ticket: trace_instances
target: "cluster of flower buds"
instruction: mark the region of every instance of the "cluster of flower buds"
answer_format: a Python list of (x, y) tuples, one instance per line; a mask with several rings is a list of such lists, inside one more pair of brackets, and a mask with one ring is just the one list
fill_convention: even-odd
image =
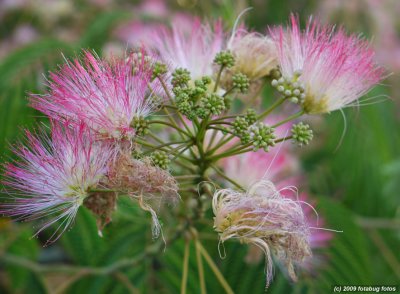
[(288, 79), (281, 76), (279, 79), (273, 79), (271, 83), (271, 85), (275, 88), (292, 102), (295, 103), (303, 103), (305, 99), (305, 90), (304, 88), (299, 81), (299, 78), (301, 74), (300, 72), (296, 72), (291, 79)]
[(221, 114), (226, 108), (224, 97), (221, 96), (214, 92), (208, 91), (212, 81), (209, 77), (203, 77), (200, 79), (194, 81), (192, 86), (190, 82), (190, 74), (187, 70), (177, 69), (172, 75), (172, 81), (171, 81), (173, 88), (172, 90), (175, 95), (175, 101), (179, 111), (183, 114), (190, 120), (197, 118), (203, 119), (210, 116)]
[(294, 124), (291, 130), (293, 140), (300, 146), (306, 145), (310, 144), (309, 143), (313, 138), (313, 131), (311, 130), (309, 125), (302, 122), (301, 122), (297, 124)]
[(270, 147), (274, 146), (276, 137), (274, 128), (271, 127), (262, 122), (257, 122), (257, 115), (253, 109), (249, 109), (245, 115), (236, 117), (236, 118), (232, 124), (232, 133), (241, 139), (242, 144), (251, 144), (254, 151), (259, 151), (257, 150), (262, 149), (266, 152), (268, 152)]

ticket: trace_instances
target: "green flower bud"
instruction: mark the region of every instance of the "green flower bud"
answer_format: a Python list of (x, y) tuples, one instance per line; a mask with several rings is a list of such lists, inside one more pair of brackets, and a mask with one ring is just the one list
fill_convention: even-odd
[(214, 93), (207, 93), (207, 95), (206, 95), (200, 99), (199, 108), (199, 116), (200, 118), (204, 118), (209, 115), (218, 115), (222, 113), (225, 109), (225, 105), (223, 97)]
[(229, 51), (222, 51), (218, 53), (217, 53), (216, 57), (215, 55), (214, 63), (224, 67), (229, 68), (233, 66), (235, 62), (233, 54)]
[(144, 116), (134, 117), (131, 123), (132, 128), (134, 128), (137, 136), (143, 136), (147, 134), (148, 132), (148, 124), (146, 120), (142, 117)]
[(259, 122), (249, 127), (248, 131), (250, 136), (250, 138), (253, 143), (254, 151), (258, 151), (261, 147), (264, 151), (268, 152), (270, 146), (274, 146), (275, 144), (275, 139), (274, 128), (268, 126), (261, 122)]
[(237, 73), (232, 76), (233, 87), (237, 89), (242, 93), (246, 93), (248, 90), (250, 86), (250, 80), (245, 74), (239, 73)]
[(152, 153), (150, 157), (152, 161), (153, 165), (157, 166), (163, 169), (168, 169), (168, 165), (170, 164), (170, 160), (166, 152), (162, 151), (156, 151)]
[(276, 79), (276, 80), (280, 78), (282, 77), (280, 76), (282, 76), (280, 71), (277, 67), (276, 69), (272, 69), (270, 73), (271, 78)]
[(248, 131), (249, 125), (245, 117), (239, 116), (238, 116), (233, 123), (233, 133), (240, 138), (242, 143), (245, 144), (249, 143), (250, 141), (250, 135)]
[(313, 132), (308, 124), (304, 124), (303, 122), (299, 122), (298, 124), (293, 125), (291, 130), (293, 141), (299, 145), (299, 146), (308, 145), (309, 143), (313, 138)]
[(155, 62), (154, 67), (153, 65), (152, 80), (153, 80), (160, 76), (164, 75), (167, 71), (167, 65), (163, 63), (159, 62)]
[(245, 116), (245, 118), (249, 125), (250, 125), (254, 124), (257, 120), (257, 114), (255, 110), (251, 108), (249, 108), (246, 113)]
[(187, 69), (181, 68), (177, 68), (172, 74), (172, 78), (171, 83), (174, 87), (181, 86), (187, 86), (187, 85), (190, 80), (190, 73)]

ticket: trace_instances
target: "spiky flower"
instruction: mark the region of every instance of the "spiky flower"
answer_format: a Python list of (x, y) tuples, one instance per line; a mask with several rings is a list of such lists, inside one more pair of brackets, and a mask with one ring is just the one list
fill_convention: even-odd
[(227, 189), (217, 190), (213, 197), (214, 226), (219, 235), (222, 242), (233, 238), (238, 239), (244, 243), (254, 244), (261, 248), (264, 252), (266, 257), (266, 277), (268, 286), (272, 278), (272, 272), (273, 266), (272, 255), (285, 264), (287, 268), (289, 276), (294, 280), (296, 280), (294, 265), (303, 263), (311, 254), (309, 239), (310, 231), (305, 219), (304, 214), (299, 202), (283, 197), (271, 181), (259, 181), (254, 184), (245, 192), (239, 192), (232, 189)]
[(339, 109), (349, 105), (367, 92), (383, 78), (383, 69), (375, 64), (373, 59), (374, 53), (367, 41), (353, 35), (347, 36), (343, 28), (336, 30), (332, 27), (322, 25), (317, 21), (310, 19), (304, 32), (300, 30), (298, 17), (291, 15), (291, 26), (287, 29), (279, 27), (270, 30), (277, 47), (279, 64), (282, 76), (285, 81), (299, 84), (306, 91), (302, 106), (307, 113), (324, 113)]
[(151, 61), (143, 54), (134, 54), (124, 59), (114, 59), (110, 63), (95, 56), (89, 52), (85, 52), (83, 60), (75, 60), (62, 66), (59, 72), (50, 74), (49, 93), (45, 95), (32, 95), (31, 102), (32, 106), (53, 118), (59, 120), (67, 120), (77, 123), (83, 121), (101, 137), (117, 139), (130, 138), (135, 135), (135, 129), (131, 126), (135, 117), (146, 117), (158, 107), (159, 100), (153, 93), (160, 93), (159, 84), (152, 82), (152, 70)]
[(192, 18), (188, 26), (183, 26), (180, 21), (173, 21), (172, 28), (164, 27), (154, 30), (150, 43), (159, 53), (161, 59), (171, 65), (173, 69), (178, 68), (185, 68), (189, 70), (193, 79), (198, 79), (204, 76), (211, 76), (212, 72), (212, 64), (215, 56), (222, 48), (224, 39), (223, 38), (222, 23), (219, 21), (213, 24), (203, 23), (197, 18)]
[(82, 124), (73, 129), (67, 124), (52, 123), (52, 134), (50, 139), (43, 128), (40, 133), (34, 134), (27, 131), (27, 145), (16, 148), (14, 152), (21, 160), (10, 163), (6, 167), (4, 184), (13, 190), (10, 194), (10, 202), (2, 205), (1, 212), (7, 215), (29, 220), (45, 218), (49, 219), (37, 231), (36, 235), (53, 224), (60, 223), (50, 238), (49, 242), (57, 240), (60, 236), (72, 223), (79, 208), (90, 193), (91, 188), (95, 188), (108, 170), (108, 163), (114, 156), (114, 150), (105, 143), (97, 144), (89, 130)]

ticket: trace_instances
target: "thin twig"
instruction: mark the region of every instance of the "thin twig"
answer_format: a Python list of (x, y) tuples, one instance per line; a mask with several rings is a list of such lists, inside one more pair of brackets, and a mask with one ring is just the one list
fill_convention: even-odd
[(200, 252), (200, 248), (199, 248), (197, 239), (196, 238), (195, 244), (198, 269), (199, 278), (200, 282), (200, 286), (201, 294), (205, 294), (206, 292), (206, 287), (204, 273), (204, 269)]
[(371, 239), (380, 250), (381, 253), (383, 257), (386, 261), (389, 266), (390, 266), (397, 277), (400, 281), (400, 264), (395, 255), (386, 244), (385, 242), (377, 230), (371, 229), (369, 234), (371, 238)]
[(228, 294), (234, 294), (233, 290), (232, 289), (220, 271), (217, 266), (204, 248), (198, 240), (196, 240), (196, 243), (200, 251), (200, 252), (208, 264), (223, 288)]
[(183, 261), (183, 269), (181, 285), (181, 294), (186, 294), (187, 283), (188, 273), (189, 256), (190, 250), (190, 244), (189, 240), (185, 240), (184, 258)]

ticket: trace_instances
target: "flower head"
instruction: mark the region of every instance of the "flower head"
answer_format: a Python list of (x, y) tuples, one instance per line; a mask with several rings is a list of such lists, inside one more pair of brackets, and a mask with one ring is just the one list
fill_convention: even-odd
[(212, 66), (215, 55), (222, 50), (224, 43), (224, 34), (222, 28), (222, 23), (219, 21), (212, 25), (208, 23), (203, 23), (197, 18), (193, 18), (187, 26), (182, 26), (180, 22), (173, 21), (171, 28), (163, 27), (153, 32), (151, 45), (158, 50), (160, 56), (163, 61), (170, 64), (174, 69), (179, 68), (184, 68), (189, 70), (193, 79), (198, 79), (204, 76), (208, 76), (212, 75)]
[(159, 85), (151, 82), (152, 74), (151, 61), (142, 54), (133, 54), (125, 59), (114, 59), (110, 63), (95, 56), (89, 52), (85, 52), (83, 61), (75, 60), (71, 63), (67, 62), (58, 73), (51, 73), (49, 82), (50, 92), (46, 95), (33, 95), (31, 103), (33, 107), (53, 118), (60, 120), (69, 120), (76, 123), (83, 121), (101, 137), (119, 139), (126, 137), (130, 138), (136, 133), (131, 124), (135, 117), (145, 117), (152, 113), (158, 106), (158, 100), (153, 97), (160, 92)]
[(44, 130), (37, 134), (33, 134), (27, 131), (27, 146), (20, 146), (13, 151), (22, 160), (7, 164), (4, 183), (14, 191), (10, 195), (10, 201), (1, 207), (1, 212), (9, 216), (16, 216), (22, 219), (32, 219), (45, 218), (49, 219), (36, 234), (60, 221), (59, 225), (48, 241), (55, 241), (69, 226), (74, 219), (78, 209), (89, 194), (90, 189), (97, 186), (102, 178), (107, 173), (108, 163), (114, 152), (112, 147), (105, 143), (97, 144), (89, 130), (82, 123), (73, 129), (67, 124), (52, 123), (52, 133), (51, 138), (46, 135)]
[(259, 181), (254, 184), (244, 193), (229, 189), (217, 190), (213, 196), (214, 226), (219, 235), (222, 242), (232, 238), (238, 239), (242, 242), (256, 245), (264, 251), (266, 258), (266, 269), (267, 287), (272, 278), (272, 254), (285, 263), (290, 277), (294, 280), (296, 279), (294, 268), (294, 264), (304, 262), (311, 254), (309, 239), (309, 227), (305, 219), (303, 211), (299, 203), (291, 199), (282, 196), (271, 181)]
[(332, 27), (322, 25), (317, 21), (310, 19), (304, 32), (300, 30), (298, 17), (291, 15), (291, 27), (286, 30), (282, 27), (271, 28), (271, 35), (277, 46), (279, 64), (282, 76), (281, 81), (288, 89), (301, 87), (304, 91), (301, 101), (304, 110), (308, 113), (324, 113), (339, 109), (350, 104), (366, 93), (383, 78), (383, 69), (375, 64), (373, 51), (369, 46), (368, 42), (354, 35), (348, 36), (342, 27), (336, 30)]
[(271, 38), (257, 33), (240, 32), (235, 35), (228, 44), (228, 50), (231, 51), (235, 58), (235, 65), (229, 70), (235, 73), (243, 73), (253, 81), (257, 80), (268, 75), (278, 65), (277, 60), (277, 54), (275, 45)]

